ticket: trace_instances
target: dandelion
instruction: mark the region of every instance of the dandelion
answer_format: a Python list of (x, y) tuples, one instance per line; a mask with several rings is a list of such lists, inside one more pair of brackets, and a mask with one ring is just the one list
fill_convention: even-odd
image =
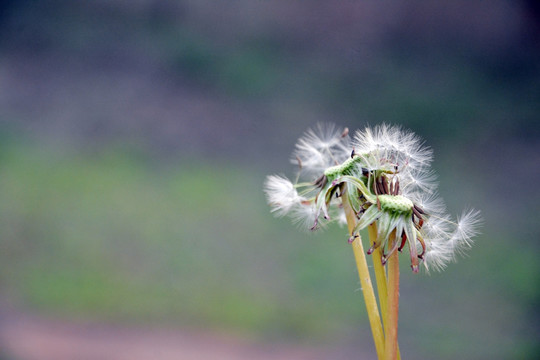
[[(396, 126), (382, 125), (356, 132), (353, 141), (349, 139), (347, 129), (343, 130), (332, 125), (322, 124), (307, 132), (299, 139), (291, 160), (298, 165), (299, 169), (295, 183), (281, 176), (273, 175), (268, 177), (265, 183), (265, 190), (269, 204), (278, 216), (289, 215), (302, 227), (316, 230), (335, 220), (340, 223), (347, 223), (350, 234), (348, 241), (352, 244), (356, 259), (376, 348), (379, 358), (395, 359), (399, 351), (397, 345), (397, 326), (399, 283), (398, 253), (407, 247), (412, 270), (416, 273), (422, 263), (427, 270), (433, 269), (440, 270), (471, 246), (473, 237), (477, 234), (480, 223), (479, 211), (467, 209), (455, 222), (447, 213), (443, 202), (437, 194), (436, 176), (430, 167), (433, 157), (431, 149), (425, 146), (420, 138), (413, 133)], [(366, 254), (372, 255), (385, 329), (383, 333), (359, 231), (369, 228), (370, 244)]]

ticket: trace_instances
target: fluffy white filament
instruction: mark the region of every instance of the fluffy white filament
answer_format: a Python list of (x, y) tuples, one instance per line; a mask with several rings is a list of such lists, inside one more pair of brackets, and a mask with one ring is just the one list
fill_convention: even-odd
[(295, 188), (293, 183), (287, 178), (277, 175), (272, 175), (267, 177), (264, 185), (264, 189), (267, 196), (267, 200), (271, 207), (271, 211), (276, 213), (279, 216), (284, 216), (296, 205), (302, 201), (302, 197), (298, 193)]
[(298, 141), (292, 155), (291, 162), (297, 164), (300, 162), (302, 174), (308, 177), (318, 177), (329, 167), (340, 164), (350, 156), (351, 150), (350, 144), (348, 136), (343, 136), (345, 130), (337, 127), (333, 124), (319, 123), (316, 127), (307, 131)]

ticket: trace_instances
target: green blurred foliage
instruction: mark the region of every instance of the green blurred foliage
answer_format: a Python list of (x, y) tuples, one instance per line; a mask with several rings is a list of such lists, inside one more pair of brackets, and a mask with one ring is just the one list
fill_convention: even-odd
[(262, 178), (243, 169), (205, 164), (184, 164), (173, 169), (152, 169), (122, 154), (107, 151), (94, 158), (83, 155), (69, 157), (40, 154), (33, 149), (14, 147), (3, 154), (1, 177), (2, 192), (2, 280), (4, 286), (21, 295), (24, 302), (33, 307), (72, 316), (97, 316), (102, 319), (133, 320), (183, 320), (197, 324), (205, 323), (259, 330), (263, 333), (277, 331), (304, 337), (311, 334), (327, 335), (329, 328), (335, 329), (352, 315), (363, 316), (352, 291), (345, 293), (349, 300), (334, 296), (336, 290), (355, 283), (352, 260), (339, 261), (347, 252), (347, 248), (306, 236), (284, 229), (268, 215), (261, 190)]

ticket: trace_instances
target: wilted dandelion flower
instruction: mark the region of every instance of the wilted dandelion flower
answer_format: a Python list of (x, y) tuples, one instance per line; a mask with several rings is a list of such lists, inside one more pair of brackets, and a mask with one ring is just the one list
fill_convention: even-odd
[[(478, 211), (469, 210), (454, 222), (447, 214), (443, 203), (436, 193), (435, 175), (431, 169), (432, 151), (423, 145), (423, 141), (413, 133), (395, 126), (383, 125), (357, 132), (352, 143), (348, 137), (348, 129), (343, 130), (331, 125), (319, 125), (313, 130), (309, 130), (297, 142), (292, 161), (299, 165), (298, 180), (294, 183), (283, 177), (274, 175), (268, 177), (265, 184), (265, 191), (273, 212), (280, 216), (291, 215), (294, 221), (313, 230), (333, 220), (344, 220), (342, 201), (347, 201), (356, 214), (357, 222), (350, 240), (354, 240), (359, 231), (376, 222), (378, 231), (377, 238), (368, 250), (368, 254), (380, 247), (383, 251), (382, 263), (396, 251), (400, 251), (407, 245), (413, 271), (418, 272), (419, 262), (423, 260), (426, 268), (441, 269), (459, 253), (471, 245), (471, 239), (476, 234), (480, 219)], [(389, 240), (392, 233), (396, 239), (391, 246)], [(298, 182), (304, 177), (308, 178), (303, 182)]]

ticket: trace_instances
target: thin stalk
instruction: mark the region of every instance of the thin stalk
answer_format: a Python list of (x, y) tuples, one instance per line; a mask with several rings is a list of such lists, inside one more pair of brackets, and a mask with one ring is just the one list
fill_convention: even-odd
[[(373, 264), (377, 287), (379, 302), (382, 312), (381, 312), (383, 323), (384, 328), (386, 329), (388, 322), (386, 309), (388, 309), (388, 298), (387, 277), (385, 269), (382, 263), (382, 252), (381, 247), (378, 247), (373, 251), (372, 256)], [(377, 226), (375, 222), (368, 227), (368, 231), (370, 242), (370, 244), (374, 244), (377, 239)], [(398, 345), (397, 352), (397, 360), (401, 359), (399, 347)]]
[[(373, 264), (377, 287), (379, 301), (381, 309), (383, 310), (381, 314), (382, 316), (383, 323), (386, 324), (386, 315), (387, 303), (388, 294), (387, 289), (387, 278), (384, 266), (382, 264), (382, 254), (381, 247), (377, 247), (372, 254)], [(377, 235), (377, 227), (375, 222), (368, 227), (369, 240), (370, 238), (370, 244), (376, 243)]]
[[(387, 317), (387, 321), (385, 324), (385, 360), (396, 360), (398, 355), (398, 344), (397, 340), (398, 328), (399, 302), (399, 257), (397, 252), (394, 252), (388, 259), (387, 263), (388, 269), (388, 290)], [(396, 241), (395, 230), (389, 235), (389, 247), (392, 248)]]
[[(365, 255), (360, 236), (352, 242), (352, 246), (356, 262), (362, 290), (372, 333), (378, 358), (382, 360), (384, 352), (384, 336), (381, 321), (377, 304)], [(356, 215), (349, 202), (346, 195), (342, 195), (343, 207), (346, 215), (349, 232), (353, 236), (353, 229), (355, 228), (357, 220)]]

